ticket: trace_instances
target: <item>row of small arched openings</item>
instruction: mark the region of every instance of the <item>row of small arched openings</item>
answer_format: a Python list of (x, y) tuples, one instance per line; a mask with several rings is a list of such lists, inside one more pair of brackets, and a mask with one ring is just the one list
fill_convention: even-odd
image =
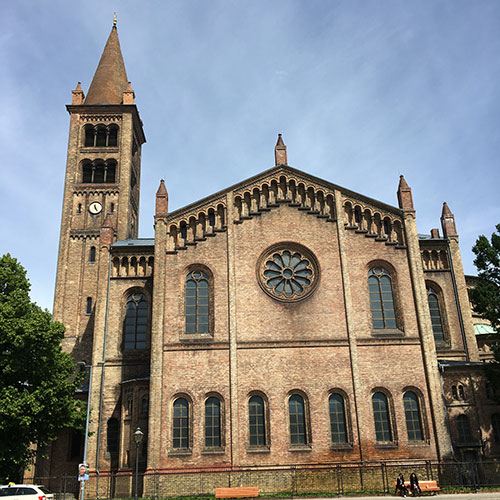
[(105, 124), (98, 124), (96, 125), (88, 124), (84, 126), (84, 147), (116, 147), (118, 143), (118, 135), (119, 127), (115, 124), (103, 125)]
[(153, 272), (154, 260), (154, 256), (125, 256), (121, 257), (115, 256), (112, 260), (112, 277), (146, 277), (151, 276)]
[(180, 248), (186, 248), (187, 245), (194, 245), (198, 241), (202, 241), (209, 237), (215, 236), (216, 233), (224, 231), (226, 227), (226, 212), (224, 204), (220, 204), (215, 207), (208, 208), (206, 211), (200, 211), (197, 215), (193, 215), (174, 224), (169, 225), (167, 251), (174, 251)]
[(373, 237), (380, 241), (384, 241), (388, 244), (391, 244), (403, 247), (405, 244), (402, 224), (400, 220), (394, 220), (388, 216), (384, 216), (378, 212), (373, 212), (368, 208), (364, 208), (347, 200), (344, 204), (344, 224), (347, 229), (357, 230), (355, 232), (363, 233), (368, 237)]
[(115, 159), (107, 159), (109, 160), (97, 159), (93, 160), (85, 159), (81, 161), (82, 177), (82, 183), (115, 183), (116, 179), (117, 163)]
[(306, 185), (293, 179), (287, 179), (284, 175), (277, 180), (271, 180), (270, 182), (254, 188), (250, 191), (246, 191), (235, 196), (234, 202), (237, 213), (237, 222), (250, 218), (278, 205), (280, 203), (287, 203), (307, 212), (332, 221), (335, 220), (335, 203), (333, 194), (325, 192)]
[(448, 256), (446, 250), (423, 250), (421, 253), (423, 266), (424, 270), (442, 270), (449, 269)]

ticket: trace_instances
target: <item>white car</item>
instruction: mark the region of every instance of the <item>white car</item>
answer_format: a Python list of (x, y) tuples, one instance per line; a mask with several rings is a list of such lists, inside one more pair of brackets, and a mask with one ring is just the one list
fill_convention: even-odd
[(5, 486), (0, 486), (0, 499), (11, 500), (54, 500), (54, 494), (48, 491), (44, 486), (21, 484), (12, 484)]

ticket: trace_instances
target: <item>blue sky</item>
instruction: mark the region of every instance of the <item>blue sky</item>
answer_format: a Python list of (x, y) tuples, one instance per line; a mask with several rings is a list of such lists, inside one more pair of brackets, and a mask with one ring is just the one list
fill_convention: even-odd
[(160, 178), (165, 178), (171, 211), (274, 166), (273, 150), (278, 132), (283, 133), (290, 166), (395, 206), (399, 175), (403, 173), (413, 192), (419, 232), (426, 233), (439, 226), (442, 203), (446, 201), (455, 215), (466, 274), (475, 274), (471, 248), (479, 233), (489, 236), (500, 221), (499, 181), (500, 135), (500, 3), (496, 0), (365, 0), (254, 0), (84, 1), (53, 0), (48, 2), (18, 0), (3, 3), (0, 24), (0, 108), (3, 112), (0, 139), (2, 181), (0, 185), (0, 253), (10, 252), (27, 268), (34, 300), (51, 311), (55, 278), (69, 122), (65, 107), (78, 80), (87, 91), (112, 25), (113, 11), (118, 12), (118, 30), (128, 76), (132, 83), (147, 138), (142, 157), (140, 237), (153, 237), (154, 197)]

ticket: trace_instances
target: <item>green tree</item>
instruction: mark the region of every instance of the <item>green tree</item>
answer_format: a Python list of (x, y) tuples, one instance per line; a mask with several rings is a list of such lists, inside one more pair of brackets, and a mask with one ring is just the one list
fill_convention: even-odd
[(496, 339), (492, 346), (494, 357), (494, 361), (487, 366), (487, 375), (492, 388), (500, 401), (500, 233), (500, 224), (498, 224), (495, 231), (491, 237), (491, 241), (483, 235), (479, 236), (472, 250), (476, 256), (474, 263), (478, 271), (478, 278), (476, 286), (470, 291), (470, 295), (475, 311), (490, 322), (497, 332), (495, 335)]
[(0, 484), (18, 480), (24, 469), (32, 462), (35, 455), (33, 444), (44, 445), (56, 438), (58, 431), (64, 427), (82, 428), (86, 413), (81, 410), (82, 404), (74, 399), (74, 395), (81, 382), (81, 377), (75, 374), (73, 361), (70, 355), (62, 352), (61, 345), (65, 330), (62, 324), (52, 321), (51, 314), (31, 301), (29, 296), (30, 286), (25, 270), (16, 259), (7, 254), (0, 257)]

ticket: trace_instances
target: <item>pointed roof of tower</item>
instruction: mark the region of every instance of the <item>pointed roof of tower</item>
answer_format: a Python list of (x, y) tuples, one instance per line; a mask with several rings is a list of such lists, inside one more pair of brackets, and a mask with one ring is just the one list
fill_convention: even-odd
[(275, 164), (276, 166), (281, 165), (287, 165), (287, 150), (286, 146), (283, 141), (281, 132), (278, 136), (277, 142), (275, 148)]
[(123, 92), (127, 90), (128, 86), (128, 80), (119, 41), (116, 25), (114, 23), (111, 32), (109, 36), (85, 100), (85, 104), (121, 104), (123, 99)]
[(453, 215), (446, 202), (443, 202), (442, 215), (443, 216), (451, 216)]

